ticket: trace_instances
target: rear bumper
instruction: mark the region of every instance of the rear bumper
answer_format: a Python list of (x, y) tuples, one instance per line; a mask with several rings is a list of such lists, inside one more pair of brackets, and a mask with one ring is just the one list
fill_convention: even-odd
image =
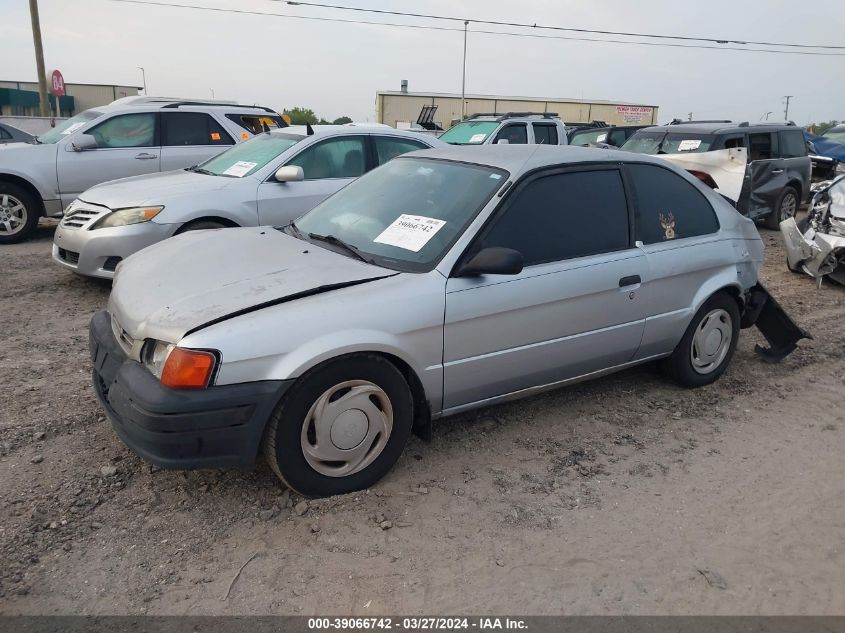
[(254, 463), (266, 424), (276, 404), (293, 381), (265, 381), (213, 387), (203, 390), (178, 390), (165, 387), (140, 363), (128, 358), (113, 336), (109, 312), (101, 311), (90, 322), (89, 345), (93, 366), (93, 380), (98, 399), (106, 411), (116, 433), (131, 450), (144, 460), (164, 468), (188, 469), (245, 467)]

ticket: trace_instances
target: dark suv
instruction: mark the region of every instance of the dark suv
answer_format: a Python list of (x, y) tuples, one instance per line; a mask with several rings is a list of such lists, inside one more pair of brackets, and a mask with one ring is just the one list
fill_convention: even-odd
[(668, 125), (649, 127), (636, 132), (620, 149), (627, 151), (650, 154), (677, 154), (707, 152), (735, 148), (747, 148), (749, 164), (740, 196), (735, 207), (750, 219), (763, 219), (767, 227), (776, 229), (781, 221), (794, 215), (800, 204), (808, 198), (810, 191), (811, 160), (808, 156), (802, 129), (791, 123), (736, 123), (727, 121), (683, 122), (677, 120)]

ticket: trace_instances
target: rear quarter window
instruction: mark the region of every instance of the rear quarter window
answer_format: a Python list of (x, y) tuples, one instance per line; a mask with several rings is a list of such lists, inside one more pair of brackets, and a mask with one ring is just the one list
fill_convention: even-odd
[(682, 177), (668, 169), (654, 165), (640, 164), (627, 164), (627, 170), (633, 184), (637, 203), (637, 226), (638, 238), (645, 244), (653, 244), (715, 233), (719, 230), (719, 224), (714, 210), (704, 195)]
[(807, 155), (803, 132), (797, 129), (779, 132), (780, 140), (779, 144), (781, 157), (786, 158), (791, 158), (802, 157)]

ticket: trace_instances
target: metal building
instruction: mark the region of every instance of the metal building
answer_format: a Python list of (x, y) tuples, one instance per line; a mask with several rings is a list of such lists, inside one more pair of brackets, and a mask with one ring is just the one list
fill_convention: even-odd
[[(136, 86), (65, 83), (66, 95), (59, 98), (60, 117), (68, 117), (90, 108), (107, 104), (117, 99), (128, 96), (135, 96), (141, 88)], [(0, 80), (0, 116), (39, 116), (39, 101), (38, 82), (25, 82)], [(56, 112), (54, 95), (49, 95), (52, 112)]]
[[(482, 112), (512, 112), (516, 111), (555, 112), (564, 122), (580, 122), (603, 121), (613, 125), (657, 124), (658, 106), (614, 101), (535, 97), (515, 97), (466, 94), (466, 115)], [(430, 105), (438, 106), (432, 121), (446, 130), (461, 119), (461, 95), (444, 93), (418, 93), (402, 91), (379, 91), (376, 95), (376, 121), (395, 127), (406, 127), (416, 121), (423, 106)]]

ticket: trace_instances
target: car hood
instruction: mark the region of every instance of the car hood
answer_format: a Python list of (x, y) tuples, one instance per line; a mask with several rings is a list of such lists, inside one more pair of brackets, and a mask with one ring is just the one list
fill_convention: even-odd
[(137, 176), (115, 180), (92, 187), (81, 194), (80, 199), (88, 203), (104, 206), (113, 209), (125, 208), (134, 206), (166, 204), (168, 200), (183, 196), (195, 196), (199, 193), (219, 190), (243, 183), (246, 179), (212, 176), (184, 170), (166, 172)]
[(57, 149), (57, 145), (53, 144), (35, 144), (23, 142), (12, 141), (0, 144), (0, 163), (9, 165), (18, 166), (19, 161), (33, 160), (29, 157), (42, 157), (55, 156)]
[(268, 226), (187, 232), (151, 246), (124, 260), (119, 266), (109, 304), (109, 310), (122, 329), (135, 340), (150, 338), (176, 343), (188, 333), (232, 316), (277, 303), (398, 274), (394, 271), (371, 265), (292, 237)]

